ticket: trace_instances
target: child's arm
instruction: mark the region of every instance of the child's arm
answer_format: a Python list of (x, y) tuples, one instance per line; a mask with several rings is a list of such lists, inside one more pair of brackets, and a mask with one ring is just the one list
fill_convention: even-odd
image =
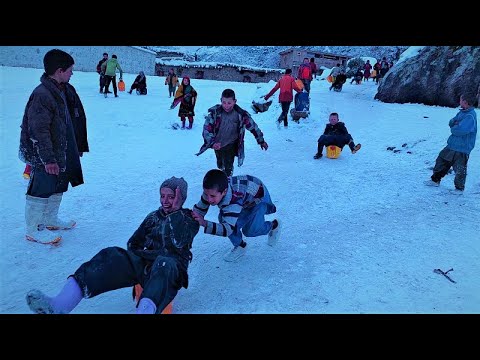
[(476, 130), (476, 123), (475, 123), (473, 115), (469, 114), (462, 119), (454, 125), (451, 128), (451, 133), (456, 136), (461, 136), (466, 135), (472, 133)]
[(277, 83), (268, 94), (264, 96), (264, 99), (267, 100), (280, 88), (280, 81), (277, 82)]
[(143, 251), (146, 238), (148, 233), (149, 233), (148, 224), (151, 223), (150, 218), (154, 217), (155, 211), (154, 211), (149, 214), (146, 217), (138, 228), (130, 238), (127, 243), (127, 249), (131, 251)]
[(227, 237), (232, 234), (237, 222), (239, 215), (242, 210), (242, 206), (238, 204), (231, 204), (221, 210), (220, 211), (220, 223), (204, 220), (204, 233), (218, 236)]
[(199, 214), (203, 217), (206, 215), (209, 209), (210, 204), (204, 198), (203, 193), (200, 200), (193, 208), (193, 211)]

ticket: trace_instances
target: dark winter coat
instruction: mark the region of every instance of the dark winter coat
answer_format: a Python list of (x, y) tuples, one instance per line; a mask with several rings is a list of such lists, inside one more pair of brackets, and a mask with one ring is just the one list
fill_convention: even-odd
[(328, 123), (324, 131), (324, 135), (349, 135), (348, 131), (344, 123), (339, 121), (334, 125)]
[[(82, 103), (74, 87), (68, 83), (64, 84), (64, 94), (56, 82), (44, 73), (40, 79), (41, 84), (35, 88), (30, 96), (25, 109), (21, 127), (19, 155), (21, 160), (34, 166), (57, 163), (62, 172), (67, 168), (67, 146), (68, 116), (72, 122), (77, 148), (74, 153), (88, 152), (89, 148), (87, 139), (86, 116)], [(81, 169), (70, 169), (72, 186), (83, 184), (83, 176)]]
[[(254, 136), (258, 144), (262, 144), (264, 141), (263, 133), (247, 111), (244, 110), (237, 105), (234, 105), (234, 110), (240, 114), (238, 144), (238, 150), (236, 155), (238, 158), (238, 167), (242, 166), (245, 157), (244, 148), (244, 141), (245, 129), (250, 131)], [(224, 111), (220, 103), (208, 109), (208, 115), (206, 116), (202, 134), (204, 139), (204, 143), (197, 154), (197, 156), (205, 152), (208, 148), (212, 148), (215, 142), (215, 138), (218, 133), (222, 119), (221, 115)]]
[(187, 271), (189, 263), (192, 259), (191, 249), (193, 240), (199, 229), (199, 223), (193, 219), (190, 209), (181, 209), (168, 215), (160, 208), (149, 214), (127, 242), (127, 249), (142, 258), (153, 263), (158, 256), (170, 257), (176, 260), (178, 266), (181, 270), (182, 286), (188, 288), (188, 275)]
[(102, 75), (102, 64), (109, 59), (102, 58), (97, 65), (96, 70), (99, 75)]
[(135, 85), (137, 89), (142, 90), (146, 88), (147, 86), (146, 80), (146, 76), (144, 74), (143, 76), (139, 74), (135, 79), (133, 85), (131, 86)]

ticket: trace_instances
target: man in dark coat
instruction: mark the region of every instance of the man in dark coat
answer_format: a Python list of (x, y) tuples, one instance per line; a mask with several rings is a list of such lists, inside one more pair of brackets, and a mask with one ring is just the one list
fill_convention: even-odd
[(170, 177), (160, 185), (160, 208), (148, 214), (144, 220), (128, 241), (126, 250), (119, 247), (109, 247), (100, 251), (90, 260), (82, 264), (68, 279), (61, 291), (55, 297), (49, 297), (38, 290), (32, 290), (26, 295), (27, 304), (34, 313), (52, 314), (69, 313), (76, 307), (83, 298), (91, 298), (106, 292), (139, 284), (143, 289), (137, 307), (137, 314), (160, 314), (175, 297), (180, 289), (188, 287), (188, 266), (192, 259), (191, 251), (193, 240), (199, 230), (199, 223), (193, 218), (191, 209), (182, 208), (187, 196), (188, 184), (183, 178)]
[(100, 93), (102, 93), (104, 92), (105, 82), (105, 75), (102, 71), (101, 67), (104, 62), (108, 60), (108, 53), (103, 53), (103, 57), (98, 63), (96, 69), (97, 72), (100, 76), (99, 81), (100, 89)]
[(67, 53), (61, 50), (54, 49), (47, 52), (44, 58), (44, 65), (45, 73), (40, 77), (41, 84), (36, 87), (30, 96), (26, 106), (22, 122), (19, 153), (20, 159), (32, 165), (31, 177), (27, 189), (25, 215), (27, 240), (42, 243), (56, 243), (61, 240), (61, 236), (51, 230), (65, 230), (73, 228), (76, 224), (74, 220), (66, 221), (58, 219), (58, 212), (63, 193), (67, 191), (69, 183), (74, 187), (84, 183), (80, 157), (89, 150), (87, 138), (86, 117), (82, 103), (74, 87), (68, 83), (73, 73), (74, 59)]

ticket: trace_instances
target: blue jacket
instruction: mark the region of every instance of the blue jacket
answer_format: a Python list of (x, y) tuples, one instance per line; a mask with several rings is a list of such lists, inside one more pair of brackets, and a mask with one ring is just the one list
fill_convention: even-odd
[(452, 135), (447, 139), (447, 148), (469, 155), (473, 148), (474, 148), (477, 134), (477, 116), (473, 106), (468, 109), (459, 111), (455, 117), (450, 120), (449, 125), (450, 126)]

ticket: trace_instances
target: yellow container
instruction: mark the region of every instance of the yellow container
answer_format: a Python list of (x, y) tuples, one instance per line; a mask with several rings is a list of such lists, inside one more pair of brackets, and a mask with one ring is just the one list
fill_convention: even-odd
[(335, 159), (339, 157), (341, 153), (342, 149), (334, 145), (329, 145), (331, 146), (327, 146), (327, 157), (331, 159)]

